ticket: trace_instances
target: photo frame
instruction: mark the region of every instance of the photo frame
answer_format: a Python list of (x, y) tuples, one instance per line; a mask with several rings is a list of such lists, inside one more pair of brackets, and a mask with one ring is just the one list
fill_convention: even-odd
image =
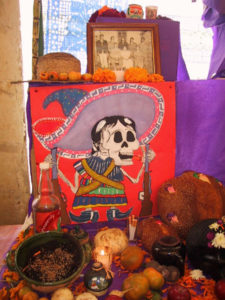
[(88, 57), (87, 71), (92, 74), (99, 68), (105, 69), (106, 68), (116, 72), (122, 72), (131, 67), (138, 67), (147, 69), (149, 74), (156, 73), (161, 74), (160, 59), (159, 41), (158, 24), (154, 23), (147, 23), (143, 24), (135, 23), (87, 23), (87, 59)]

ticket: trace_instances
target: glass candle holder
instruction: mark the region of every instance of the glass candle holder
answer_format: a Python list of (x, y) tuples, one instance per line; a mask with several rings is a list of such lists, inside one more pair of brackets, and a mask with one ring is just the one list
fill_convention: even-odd
[(101, 296), (105, 294), (107, 291), (112, 282), (112, 278), (110, 274), (106, 272), (105, 268), (103, 267), (102, 263), (98, 262), (95, 262), (89, 270), (85, 273), (84, 278), (84, 282), (85, 286), (89, 292), (97, 296)]
[(94, 260), (97, 262), (102, 263), (103, 267), (107, 270), (105, 271), (110, 271), (111, 266), (112, 262), (112, 251), (110, 247), (100, 246), (99, 246), (95, 248), (93, 252)]

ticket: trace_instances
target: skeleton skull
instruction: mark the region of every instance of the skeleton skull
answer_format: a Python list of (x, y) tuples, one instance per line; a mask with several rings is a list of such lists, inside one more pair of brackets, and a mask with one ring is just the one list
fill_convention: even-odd
[(132, 163), (133, 151), (138, 149), (139, 145), (139, 142), (136, 136), (136, 132), (134, 130), (130, 125), (130, 121), (127, 117), (125, 120), (127, 124), (125, 127), (120, 121), (117, 121), (116, 125), (109, 125), (105, 127), (102, 131), (100, 144), (99, 149), (101, 153), (110, 157), (114, 159), (116, 165), (120, 166), (125, 165), (131, 165)]

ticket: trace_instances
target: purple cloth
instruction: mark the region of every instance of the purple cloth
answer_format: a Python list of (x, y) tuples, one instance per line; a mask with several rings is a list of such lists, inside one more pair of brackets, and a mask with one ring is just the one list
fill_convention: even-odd
[(144, 23), (142, 24), (154, 23), (158, 24), (160, 45), (160, 53), (161, 69), (161, 73), (166, 81), (186, 80), (190, 78), (189, 77), (184, 60), (183, 60), (180, 43), (180, 26), (179, 22), (170, 20), (158, 19), (152, 20), (146, 19), (138, 20), (140, 19), (124, 18), (119, 18), (121, 19), (116, 18), (98, 17), (96, 22), (105, 23), (117, 23), (115, 22), (124, 23)]
[(211, 27), (213, 32), (213, 47), (211, 55), (208, 78), (212, 78), (216, 74), (225, 69), (225, 0), (203, 0), (203, 2), (206, 6), (202, 16), (203, 24), (206, 27)]
[(187, 170), (193, 170), (197, 172), (201, 172), (215, 177), (225, 183), (225, 120), (224, 116), (225, 106), (225, 80), (200, 80), (198, 81), (194, 81), (176, 82), (176, 158), (175, 175), (177, 176)]

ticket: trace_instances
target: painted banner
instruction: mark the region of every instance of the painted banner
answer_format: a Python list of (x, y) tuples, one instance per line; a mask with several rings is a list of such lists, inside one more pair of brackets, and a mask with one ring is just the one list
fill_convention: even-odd
[(162, 183), (175, 175), (175, 149), (176, 145), (175, 114), (175, 82), (163, 82), (161, 83), (142, 84), (130, 83), (104, 84), (41, 84), (37, 86), (30, 84), (29, 95), (32, 132), (36, 166), (39, 174), (39, 163), (45, 160), (52, 161), (53, 178), (58, 178), (61, 193), (67, 204), (67, 212), (71, 222), (80, 223), (87, 222), (108, 221), (126, 218), (130, 215), (138, 216), (143, 213), (143, 204), (148, 200), (152, 205), (152, 216), (157, 214), (156, 196), (158, 188)]

